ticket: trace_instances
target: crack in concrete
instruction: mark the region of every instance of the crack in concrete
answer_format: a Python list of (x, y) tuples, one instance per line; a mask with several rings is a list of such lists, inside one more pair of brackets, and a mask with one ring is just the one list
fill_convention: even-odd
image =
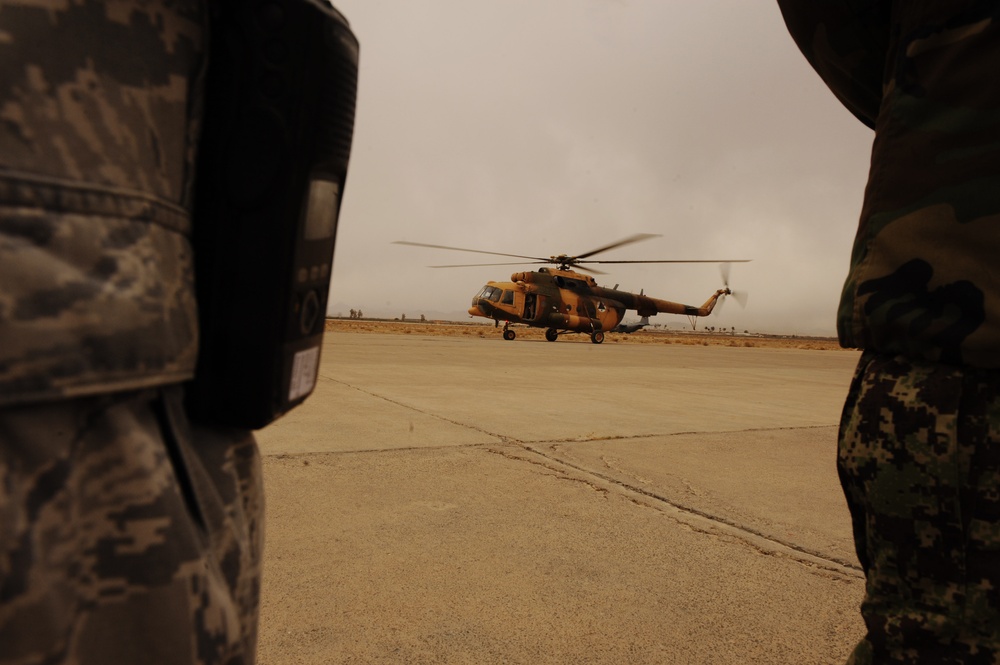
[[(610, 492), (606, 487), (602, 487), (591, 481), (585, 478), (574, 477), (566, 473), (565, 469), (536, 459), (531, 459), (523, 456), (512, 454), (508, 451), (494, 448), (487, 448), (487, 452), (498, 455), (507, 459), (518, 462), (526, 462), (541, 467), (550, 473), (542, 473), (549, 477), (553, 477), (559, 480), (582, 483), (591, 489), (601, 494), (606, 500)], [(523, 450), (530, 450), (522, 444), (512, 444)]]
[(694, 519), (706, 521), (746, 542), (760, 551), (771, 554), (783, 554), (807, 564), (820, 567), (853, 577), (862, 576), (861, 568), (856, 563), (848, 561), (786, 541), (720, 515), (713, 514), (671, 499), (655, 492), (635, 486), (617, 478), (578, 465), (548, 454), (524, 443), (523, 448), (543, 457), (550, 461), (598, 478), (633, 493), (652, 499), (661, 506), (666, 506), (678, 513)]

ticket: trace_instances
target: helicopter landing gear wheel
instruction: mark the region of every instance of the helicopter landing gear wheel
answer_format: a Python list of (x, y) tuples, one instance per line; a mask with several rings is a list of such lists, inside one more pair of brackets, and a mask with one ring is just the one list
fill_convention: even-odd
[(511, 341), (515, 339), (516, 335), (513, 330), (508, 329), (503, 331), (503, 338), (508, 341)]
[(604, 337), (605, 337), (603, 332), (595, 332), (591, 334), (591, 341), (595, 344), (600, 344), (604, 341)]
[(556, 329), (552, 328), (548, 328), (545, 332), (545, 339), (550, 342), (554, 342), (558, 337), (558, 333)]

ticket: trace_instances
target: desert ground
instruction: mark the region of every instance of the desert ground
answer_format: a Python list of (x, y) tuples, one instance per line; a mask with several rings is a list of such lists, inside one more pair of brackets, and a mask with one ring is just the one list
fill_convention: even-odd
[(836, 424), (858, 352), (839, 350), (831, 340), (774, 340), (736, 335), (612, 335), (600, 346), (579, 335), (550, 343), (520, 327), (516, 341), (504, 341), (493, 327), (335, 321), (328, 325), (316, 390), (305, 404), (258, 433), (268, 502), (259, 650), (262, 665), (304, 663), (840, 663), (864, 632), (857, 609), (865, 590), (835, 469)]
[[(774, 348), (843, 351), (835, 338), (806, 336), (751, 334), (744, 332), (712, 332), (704, 330), (655, 329), (648, 328), (636, 333), (628, 334), (608, 333), (605, 343), (618, 344), (676, 344), (698, 346), (723, 346), (753, 348)], [(448, 321), (436, 322), (335, 319), (327, 319), (326, 330), (331, 331), (390, 334), (411, 334), (432, 336), (485, 337), (498, 336), (501, 330), (488, 323), (473, 321), (469, 323)], [(544, 330), (520, 325), (512, 326), (518, 339), (544, 340)], [(560, 339), (587, 340), (586, 336), (569, 335)]]

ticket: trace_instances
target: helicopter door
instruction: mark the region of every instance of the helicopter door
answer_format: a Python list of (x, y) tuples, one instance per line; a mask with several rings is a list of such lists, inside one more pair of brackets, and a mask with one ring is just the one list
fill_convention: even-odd
[(535, 320), (537, 313), (537, 295), (533, 293), (529, 293), (525, 295), (523, 318), (525, 320)]

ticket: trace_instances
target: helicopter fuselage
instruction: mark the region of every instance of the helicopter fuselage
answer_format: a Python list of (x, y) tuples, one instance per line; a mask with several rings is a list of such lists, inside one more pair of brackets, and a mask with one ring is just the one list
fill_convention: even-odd
[(728, 289), (719, 289), (701, 308), (653, 298), (643, 295), (599, 286), (593, 277), (572, 271), (542, 267), (537, 270), (514, 273), (509, 282), (489, 282), (476, 295), (468, 312), (472, 315), (505, 322), (505, 337), (513, 340), (513, 332), (507, 329), (511, 322), (548, 329), (547, 337), (551, 342), (560, 334), (571, 332), (590, 334), (595, 343), (602, 341), (604, 332), (612, 330), (620, 323), (628, 310), (636, 310), (640, 316), (648, 317), (658, 313), (684, 314), (690, 316), (706, 316), (710, 314), (718, 298), (726, 293)]

